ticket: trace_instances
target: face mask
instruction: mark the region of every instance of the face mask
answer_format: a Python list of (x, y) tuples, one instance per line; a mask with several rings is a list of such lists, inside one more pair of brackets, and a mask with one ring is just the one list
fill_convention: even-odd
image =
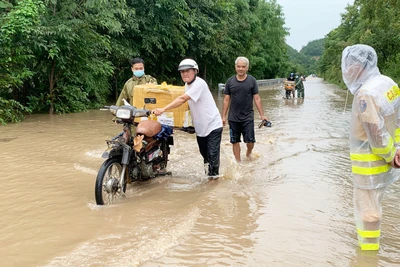
[(134, 70), (133, 73), (134, 76), (138, 77), (142, 77), (144, 74), (144, 70)]

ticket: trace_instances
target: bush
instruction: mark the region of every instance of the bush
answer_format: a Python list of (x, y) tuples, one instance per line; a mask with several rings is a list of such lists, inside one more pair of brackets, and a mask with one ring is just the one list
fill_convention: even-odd
[(13, 100), (7, 100), (3, 98), (0, 97), (0, 124), (2, 125), (6, 125), (9, 123), (13, 123), (22, 121), (24, 118), (24, 114), (26, 113), (30, 113), (32, 112), (29, 108), (24, 106), (17, 101)]

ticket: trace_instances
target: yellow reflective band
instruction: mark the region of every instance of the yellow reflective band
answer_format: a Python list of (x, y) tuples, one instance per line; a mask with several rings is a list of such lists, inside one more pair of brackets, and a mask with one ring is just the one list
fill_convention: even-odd
[(381, 155), (386, 154), (390, 152), (394, 144), (392, 137), (390, 137), (389, 141), (387, 145), (388, 146), (386, 146), (382, 148), (371, 148), (371, 149), (374, 154), (379, 154)]
[(352, 166), (352, 171), (354, 174), (367, 175), (373, 175), (380, 174), (386, 172), (390, 169), (390, 166), (387, 164), (383, 166), (372, 167), (368, 167)]
[(395, 132), (395, 141), (396, 143), (400, 143), (400, 128), (397, 128)]
[(381, 231), (382, 230), (369, 231), (365, 231), (358, 229), (357, 230), (358, 235), (362, 237), (363, 238), (375, 238), (380, 237)]
[(350, 155), (350, 159), (355, 161), (368, 162), (383, 160), (383, 158), (374, 154), (359, 154), (351, 153)]
[(379, 250), (379, 243), (363, 244), (359, 242), (359, 247), (360, 245), (361, 250), (368, 250), (370, 251), (375, 250)]
[(395, 156), (396, 150), (394, 146), (392, 149), (392, 151), (389, 157), (385, 157), (385, 161), (389, 163), (392, 161)]
[(384, 93), (385, 96), (390, 103), (392, 102), (400, 96), (400, 91), (398, 87), (399, 86), (392, 86), (388, 91)]

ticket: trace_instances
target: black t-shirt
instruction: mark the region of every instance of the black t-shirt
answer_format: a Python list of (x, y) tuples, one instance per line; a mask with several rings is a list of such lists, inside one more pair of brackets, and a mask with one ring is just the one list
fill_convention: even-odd
[(253, 100), (253, 96), (258, 93), (258, 87), (256, 79), (252, 75), (247, 75), (246, 79), (242, 81), (237, 81), (236, 75), (229, 78), (226, 83), (225, 86), (224, 94), (230, 95), (231, 99), (229, 110), (228, 119), (229, 121), (240, 122), (254, 120)]

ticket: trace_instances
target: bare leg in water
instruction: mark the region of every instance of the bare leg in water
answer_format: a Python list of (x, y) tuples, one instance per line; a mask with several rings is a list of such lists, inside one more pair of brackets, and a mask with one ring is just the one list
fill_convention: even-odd
[(240, 162), (241, 161), (240, 154), (241, 150), (240, 147), (240, 143), (233, 143), (232, 145), (233, 149), (233, 153), (237, 162)]
[(247, 158), (251, 158), (251, 154), (254, 147), (254, 143), (248, 143), (246, 144), (247, 148), (246, 155)]

